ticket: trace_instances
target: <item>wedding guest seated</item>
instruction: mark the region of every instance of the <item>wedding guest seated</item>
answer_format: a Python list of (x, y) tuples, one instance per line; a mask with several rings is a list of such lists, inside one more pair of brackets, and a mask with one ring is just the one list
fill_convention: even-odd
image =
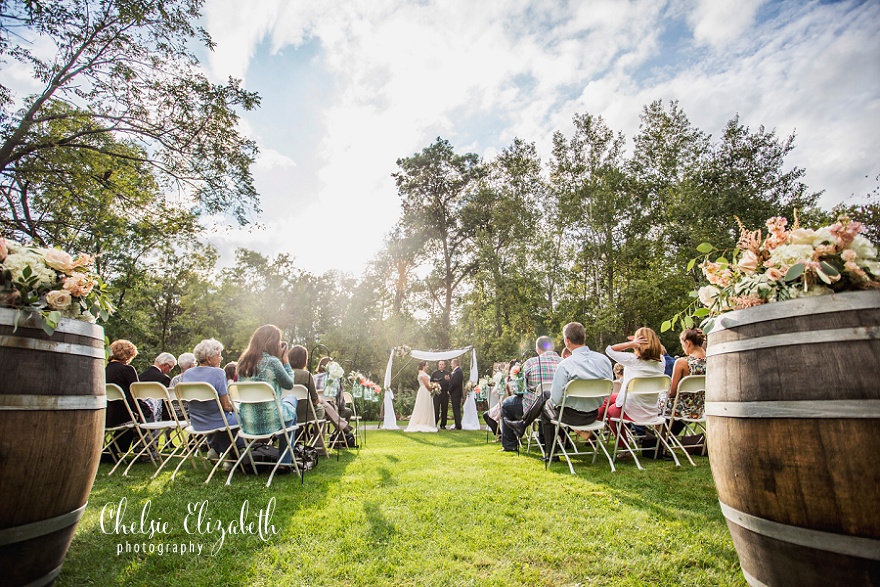
[[(624, 370), (620, 393), (612, 395), (606, 403), (600, 408), (599, 417), (603, 417), (604, 411), (608, 409), (609, 426), (616, 435), (618, 426), (609, 418), (619, 418), (626, 399), (626, 391), (630, 380), (637, 377), (661, 376), (665, 374), (665, 361), (663, 360), (661, 344), (657, 335), (652, 329), (644, 327), (637, 329), (631, 340), (606, 347), (606, 354), (615, 361), (624, 365)], [(647, 401), (635, 395), (626, 407), (625, 420), (649, 420), (657, 417), (659, 411), (656, 403)], [(619, 441), (618, 446), (623, 446), (623, 442)], [(630, 349), (634, 352), (625, 352)]]
[[(505, 398), (510, 397), (507, 388), (505, 372), (506, 366), (504, 363), (494, 363), (493, 370), (492, 385), (489, 386), (488, 395), (490, 404), (493, 396), (499, 398), (497, 402), (489, 408), (490, 409), (483, 413), (483, 418), (488, 427), (492, 430), (493, 434), (497, 437), (500, 431), (499, 426), (501, 419), (501, 408), (503, 401), (502, 397)], [(500, 441), (496, 437), (495, 442)]]
[(232, 361), (228, 363), (224, 366), (224, 371), (226, 375), (227, 380), (227, 384), (235, 382), (238, 380), (237, 369), (237, 362)]
[[(155, 359), (153, 365), (148, 368), (139, 375), (139, 381), (144, 382), (156, 382), (160, 383), (167, 389), (170, 385), (171, 380), (168, 374), (177, 364), (175, 357), (170, 353), (166, 352), (162, 352)], [(165, 413), (165, 408), (164, 403), (160, 400), (148, 400), (151, 406), (154, 417), (154, 421), (169, 420), (172, 418), (170, 414)], [(171, 438), (171, 432), (166, 430), (165, 434), (168, 447), (173, 450), (176, 447), (170, 442)]]
[[(548, 460), (552, 448), (549, 444), (559, 439), (554, 439), (555, 427), (551, 420), (558, 419), (566, 385), (573, 380), (612, 379), (612, 365), (610, 359), (600, 353), (591, 350), (586, 345), (586, 333), (583, 325), (575, 321), (566, 325), (563, 330), (564, 345), (571, 351), (571, 356), (559, 362), (553, 381), (550, 397), (546, 401), (541, 416), (541, 423), (547, 444), (545, 444), (546, 455), (543, 460)], [(562, 423), (579, 426), (590, 424), (597, 419), (598, 410), (587, 398), (573, 398), (566, 402), (566, 407), (562, 417)], [(554, 455), (554, 460), (559, 457)]]
[[(294, 383), (305, 386), (308, 391), (308, 401), (297, 401), (297, 421), (303, 423), (316, 419), (320, 420), (325, 418), (325, 408), (317, 393), (314, 378), (307, 369), (308, 357), (308, 350), (303, 345), (293, 345), (288, 353), (288, 360), (293, 372)], [(315, 440), (319, 456), (326, 456), (327, 452), (322, 433), (318, 434), (317, 427), (311, 426), (306, 432), (309, 441)], [(338, 425), (340, 418), (334, 409), (333, 413), (334, 425)], [(347, 425), (344, 421), (343, 428)]]
[[(280, 400), (282, 412), (281, 417), (286, 427), (297, 423), (297, 398), (292, 395), (283, 397), (283, 390), (291, 390), (294, 385), (293, 372), (287, 356), (288, 344), (281, 340), (282, 332), (276, 325), (268, 324), (258, 328), (251, 337), (248, 347), (241, 356), (238, 362), (237, 369), (240, 382), (259, 381), (268, 383)], [(239, 411), (242, 421), (242, 431), (253, 434), (268, 434), (279, 429), (279, 417), (275, 402), (262, 404), (240, 404)], [(292, 447), (289, 451), (285, 434), (277, 434), (281, 456), (279, 463), (292, 464)]]
[[(527, 427), (540, 416), (543, 406), (549, 393), (545, 396), (541, 389), (542, 383), (552, 383), (558, 365), (562, 359), (555, 351), (555, 346), (552, 339), (547, 336), (540, 336), (536, 342), (536, 351), (538, 355), (525, 361), (522, 367), (525, 385), (525, 389), (522, 394), (514, 395), (503, 402), (501, 410), (503, 421), (502, 446), (504, 451), (515, 451), (518, 447), (518, 439), (523, 436)], [(543, 432), (539, 431), (539, 437), (542, 447), (544, 443)]]
[(169, 389), (173, 389), (181, 380), (184, 373), (189, 369), (196, 366), (197, 362), (194, 354), (190, 352), (184, 352), (177, 359), (177, 364), (180, 370), (179, 374), (175, 375), (171, 380), (168, 386)]
[[(196, 366), (197, 362), (194, 354), (190, 352), (186, 352), (181, 354), (177, 359), (177, 364), (180, 370), (179, 374), (175, 375), (171, 380), (168, 386), (168, 390), (173, 390), (177, 384), (181, 381), (183, 374), (189, 369)], [(178, 420), (185, 420), (187, 416), (186, 412), (187, 406), (182, 406), (180, 402), (175, 401), (171, 403), (174, 407)]]
[[(134, 416), (138, 419), (138, 413), (134, 398), (131, 394), (130, 384), (139, 381), (137, 371), (129, 364), (137, 355), (137, 349), (134, 344), (127, 340), (116, 340), (110, 344), (110, 357), (105, 369), (106, 383), (116, 384), (123, 390), (128, 404)], [(128, 411), (118, 402), (108, 402), (105, 414), (105, 422), (108, 427), (119, 426), (131, 421)], [(136, 437), (136, 431), (128, 430), (118, 435), (116, 443), (121, 456), (127, 452)], [(149, 405), (142, 404), (145, 413), (152, 409)]]
[[(196, 345), (193, 351), (198, 366), (186, 369), (181, 378), (180, 382), (202, 382), (211, 384), (217, 392), (221, 408), (226, 413), (226, 420), (230, 427), (237, 426), (238, 422), (228, 393), (225, 373), (221, 367), (223, 345), (215, 339), (205, 339)], [(215, 402), (189, 402), (189, 420), (194, 429), (201, 430), (220, 428), (224, 426), (223, 418)], [(228, 449), (231, 443), (228, 433), (222, 431), (208, 435), (208, 444), (214, 452), (214, 458)], [(235, 443), (240, 447), (244, 447), (244, 442), (240, 439)]]
[[(663, 416), (671, 416), (679, 384), (684, 377), (691, 375), (706, 375), (706, 353), (703, 347), (706, 338), (700, 328), (689, 328), (680, 334), (681, 346), (686, 356), (676, 360), (672, 376), (670, 392), (663, 408)], [(675, 417), (687, 417), (698, 419), (703, 416), (705, 401), (704, 392), (697, 394), (684, 394), (680, 400), (676, 410)], [(686, 424), (680, 421), (675, 421), (671, 428), (673, 434), (678, 434)]]

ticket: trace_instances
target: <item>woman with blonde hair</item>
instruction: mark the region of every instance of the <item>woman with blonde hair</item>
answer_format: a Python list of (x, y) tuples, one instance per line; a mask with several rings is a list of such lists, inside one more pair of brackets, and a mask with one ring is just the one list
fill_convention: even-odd
[[(616, 435), (616, 424), (609, 418), (619, 418), (626, 400), (626, 391), (630, 380), (638, 377), (665, 376), (665, 363), (662, 353), (662, 346), (656, 332), (649, 328), (641, 327), (628, 341), (608, 346), (605, 351), (607, 356), (624, 367), (621, 391), (611, 396), (606, 404), (599, 408), (597, 419), (601, 419), (607, 406), (610, 427)], [(635, 396), (626, 404), (625, 420), (649, 420), (657, 417), (659, 411), (656, 401), (651, 402)]]

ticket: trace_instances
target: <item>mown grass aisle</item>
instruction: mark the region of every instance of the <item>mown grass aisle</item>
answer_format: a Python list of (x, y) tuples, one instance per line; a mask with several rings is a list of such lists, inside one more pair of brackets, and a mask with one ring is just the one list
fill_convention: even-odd
[[(236, 476), (230, 488), (219, 479), (203, 485), (207, 472), (186, 467), (172, 484), (169, 472), (150, 483), (151, 465), (138, 465), (129, 478), (105, 476), (110, 467), (102, 465), (87, 508), (57, 585), (323, 586), (596, 585), (745, 585), (718, 504), (707, 459), (699, 458), (697, 467), (675, 468), (672, 462), (648, 462), (643, 473), (627, 462), (613, 475), (604, 462), (581, 466), (575, 478), (561, 462), (547, 472), (538, 457), (498, 452), (499, 444), (485, 444), (485, 433), (445, 431), (435, 434), (369, 431), (366, 446), (337, 460), (322, 460), (301, 485), (293, 475), (280, 477), (266, 490), (265, 477)], [(273, 496), (276, 502), (271, 521), (277, 535), (229, 534), (228, 525), (237, 527), (245, 499), (254, 534), (258, 514)], [(152, 519), (159, 530), (153, 536), (118, 532), (109, 514), (124, 496), (128, 499), (123, 521), (137, 530), (147, 499), (151, 504), (144, 518), (147, 533)], [(172, 544), (202, 545), (202, 554), (174, 552)], [(228, 530), (215, 556), (209, 552), (219, 544), (218, 522)], [(204, 503), (202, 533), (198, 530), (195, 510)], [(135, 543), (148, 551), (135, 553)], [(104, 529), (99, 525), (104, 507)]]

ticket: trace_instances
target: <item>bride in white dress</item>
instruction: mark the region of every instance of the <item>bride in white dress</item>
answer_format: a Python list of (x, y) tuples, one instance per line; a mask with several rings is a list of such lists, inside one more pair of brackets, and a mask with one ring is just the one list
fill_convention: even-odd
[(430, 377), (427, 372), (427, 361), (421, 361), (418, 366), (418, 375), (419, 387), (413, 412), (405, 432), (437, 432), (432, 396), (428, 388), (430, 385)]

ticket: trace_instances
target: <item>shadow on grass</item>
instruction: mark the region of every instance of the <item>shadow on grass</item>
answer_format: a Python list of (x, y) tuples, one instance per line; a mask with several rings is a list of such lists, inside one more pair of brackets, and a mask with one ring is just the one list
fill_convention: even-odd
[[(158, 584), (216, 585), (220, 576), (224, 585), (247, 585), (253, 582), (242, 569), (248, 569), (261, 551), (271, 549), (273, 539), (278, 539), (269, 527), (274, 525), (279, 536), (284, 536), (298, 511), (320, 503), (345, 474), (347, 468), (356, 462), (356, 452), (342, 453), (341, 459), (321, 459), (317, 467), (306, 473), (304, 485), (296, 474), (276, 476), (269, 488), (265, 488), (268, 472), (255, 476), (236, 473), (230, 486), (225, 485), (226, 475), (215, 475), (209, 484), (204, 483), (208, 473), (205, 469), (182, 468), (172, 483), (170, 472), (164, 472), (155, 480), (150, 479), (155, 470), (150, 464), (136, 465), (127, 478), (117, 473), (108, 478), (109, 465), (101, 465), (89, 499), (87, 510), (79, 526), (56, 585), (153, 585)], [(116, 525), (116, 514), (123, 507), (120, 527)], [(269, 521), (260, 537), (260, 519)]]

